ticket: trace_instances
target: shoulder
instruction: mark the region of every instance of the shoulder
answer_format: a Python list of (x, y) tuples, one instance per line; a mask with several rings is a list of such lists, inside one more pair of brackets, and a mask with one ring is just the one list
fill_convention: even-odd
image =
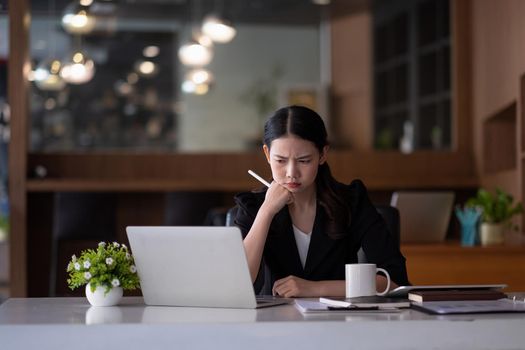
[(338, 185), (340, 193), (342, 193), (343, 197), (346, 199), (349, 204), (356, 204), (360, 202), (368, 196), (366, 187), (363, 182), (359, 179), (355, 179), (349, 185), (343, 184)]
[(246, 212), (256, 214), (263, 202), (265, 198), (266, 190), (254, 192), (255, 191), (247, 192), (243, 192), (239, 193), (234, 196), (234, 200), (237, 206), (242, 209)]

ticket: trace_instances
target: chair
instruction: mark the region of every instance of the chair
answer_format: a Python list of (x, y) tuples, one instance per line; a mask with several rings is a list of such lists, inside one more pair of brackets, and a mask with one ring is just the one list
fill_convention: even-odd
[[(378, 212), (383, 218), (386, 224), (387, 228), (392, 236), (396, 245), (400, 247), (400, 215), (398, 209), (389, 205), (375, 205), (375, 207)], [(368, 262), (365, 254), (362, 248), (358, 252), (358, 263), (364, 263)]]
[[(400, 241), (400, 217), (399, 212), (396, 208), (389, 205), (375, 205), (376, 209), (383, 218), (390, 233), (393, 237), (395, 242), (399, 247)], [(258, 279), (254, 284), (254, 287), (258, 295), (270, 295), (273, 284), (271, 273), (267, 265), (263, 261)], [(230, 226), (234, 225), (234, 221), (239, 207), (236, 206), (229, 209), (226, 214), (225, 225)], [(368, 261), (362, 247), (358, 252), (358, 263), (365, 263)]]
[(115, 239), (116, 225), (115, 209), (116, 205), (116, 195), (109, 193), (95, 193), (71, 192), (69, 193), (56, 193), (54, 199), (54, 211), (50, 270), (50, 283), (49, 296), (58, 296), (79, 295), (81, 291), (73, 292), (68, 290), (66, 282), (66, 266), (72, 254), (78, 254), (81, 250), (95, 247), (101, 241), (111, 241)]

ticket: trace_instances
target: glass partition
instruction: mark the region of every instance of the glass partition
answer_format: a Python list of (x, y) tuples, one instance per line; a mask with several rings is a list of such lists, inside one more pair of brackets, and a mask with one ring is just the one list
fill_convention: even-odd
[[(377, 150), (398, 150), (408, 153), (419, 150), (452, 150), (453, 104), (451, 53), (453, 49), (449, 0), (412, 0), (364, 2), (365, 6), (353, 6), (342, 1), (332, 1), (332, 5), (319, 5), (325, 1), (161, 0), (119, 1), (115, 0), (32, 0), (31, 53), (33, 68), (31, 91), (31, 152), (101, 151), (234, 152), (252, 149), (259, 145), (263, 121), (271, 111), (280, 106), (292, 103), (305, 104), (316, 109), (327, 120), (337, 145), (354, 145), (355, 133), (338, 130), (338, 126), (368, 130), (365, 136), (367, 147)], [(342, 72), (332, 71), (331, 62), (342, 60), (331, 56), (334, 51), (332, 45), (346, 45), (369, 59), (373, 67), (368, 82), (356, 81), (354, 76), (344, 76), (344, 102), (332, 95), (331, 76)], [(349, 25), (372, 39), (371, 50), (361, 43), (339, 41), (331, 43), (330, 21), (362, 23), (356, 13), (365, 13), (372, 18), (369, 25)], [(360, 57), (344, 57), (348, 65), (363, 64)], [(369, 98), (373, 107), (352, 107)], [(344, 112), (337, 115), (338, 108), (330, 105), (334, 102), (345, 107)], [(211, 38), (216, 33), (233, 38)]]
[[(241, 1), (92, 1), (32, 0), (31, 51), (32, 62), (30, 150), (38, 152), (99, 151), (127, 150), (132, 151), (204, 152), (248, 150), (259, 143), (264, 117), (277, 107), (294, 101), (318, 106), (325, 105), (322, 95), (320, 45), (320, 29), (323, 6), (308, 2), (286, 1), (247, 2)], [(209, 38), (219, 30), (214, 28), (206, 38), (204, 22), (211, 25), (207, 16), (213, 12), (216, 20), (229, 20), (235, 32), (233, 39)]]

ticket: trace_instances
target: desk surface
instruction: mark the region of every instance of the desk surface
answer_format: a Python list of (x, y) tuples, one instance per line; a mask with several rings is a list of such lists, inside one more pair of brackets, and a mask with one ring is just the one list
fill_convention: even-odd
[(125, 348), (129, 349), (170, 348), (258, 349), (289, 348), (314, 349), (324, 348), (337, 349), (360, 348), (404, 349), (408, 348), (479, 349), (523, 349), (525, 342), (525, 314), (499, 314), (448, 316), (431, 316), (409, 309), (396, 313), (350, 313), (302, 315), (292, 304), (256, 310), (165, 307), (144, 306), (142, 298), (128, 297), (120, 306), (104, 308), (90, 307), (85, 298), (53, 298), (9, 299), (0, 306), (0, 337), (3, 349), (23, 349), (27, 348), (56, 349), (73, 346), (77, 349), (91, 349), (100, 339), (106, 348)]

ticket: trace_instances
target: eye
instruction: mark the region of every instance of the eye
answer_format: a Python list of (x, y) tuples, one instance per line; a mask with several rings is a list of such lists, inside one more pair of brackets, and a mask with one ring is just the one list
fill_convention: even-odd
[(299, 162), (303, 164), (308, 164), (312, 161), (309, 159), (305, 159), (307, 160), (300, 160)]
[(286, 163), (285, 162), (285, 160), (281, 159), (276, 159), (275, 161), (280, 164)]

